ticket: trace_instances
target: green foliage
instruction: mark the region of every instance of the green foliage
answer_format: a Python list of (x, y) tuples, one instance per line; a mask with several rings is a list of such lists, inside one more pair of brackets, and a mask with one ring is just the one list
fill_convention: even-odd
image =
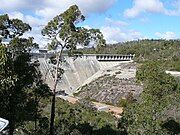
[(76, 24), (80, 22), (85, 20), (85, 18), (82, 14), (78, 7), (79, 6), (73, 5), (63, 13), (58, 15), (51, 20), (42, 31), (42, 34), (50, 38), (52, 42), (49, 45), (49, 49), (55, 49), (59, 46), (60, 46), (69, 50), (70, 51), (72, 51), (76, 49), (76, 45), (82, 45), (87, 46), (91, 41), (95, 41), (99, 47), (100, 46), (105, 45), (105, 41), (101, 32), (97, 29), (88, 29), (81, 27), (76, 27)]
[(27, 38), (29, 39), (25, 38), (13, 38), (10, 42), (9, 44), (12, 45), (8, 47), (12, 50), (13, 50), (14, 53), (18, 53), (18, 51), (21, 52), (21, 51), (25, 52), (26, 51), (30, 51), (32, 47), (33, 48), (38, 48), (38, 44), (33, 42), (33, 38), (31, 37)]
[(121, 98), (117, 104), (118, 107), (127, 107), (128, 103), (127, 99), (123, 99)]
[[(137, 78), (142, 82), (144, 86), (144, 90), (141, 95), (137, 103), (129, 104), (127, 108), (126, 107), (121, 120), (119, 126), (128, 132), (128, 134), (132, 135), (137, 134), (142, 135), (146, 134), (147, 135), (155, 134), (162, 135), (168, 135), (169, 133), (168, 129), (163, 126), (164, 121), (168, 119), (169, 117), (173, 117), (173, 115), (167, 113), (173, 108), (179, 108), (179, 102), (180, 95), (179, 97), (180, 90), (178, 85), (179, 85), (178, 81), (173, 77), (170, 75), (165, 73), (165, 72), (157, 62), (151, 61), (142, 65), (139, 68), (137, 72)], [(175, 118), (178, 116), (174, 116)], [(167, 114), (169, 115), (164, 115)], [(176, 132), (178, 131), (173, 131)]]
[(7, 15), (2, 15), (0, 18), (1, 21), (0, 26), (0, 32), (3, 41), (6, 37), (10, 40), (8, 44), (0, 44), (0, 108), (1, 106), (0, 112), (0, 116), (8, 120), (9, 120), (9, 134), (12, 135), (14, 132), (15, 128), (22, 126), (25, 122), (30, 121), (37, 121), (41, 117), (40, 112), (40, 108), (39, 110), (41, 99), (48, 97), (50, 94), (48, 85), (43, 84), (41, 79), (41, 75), (37, 68), (33, 62), (31, 62), (30, 55), (28, 52), (30, 48), (38, 46), (34, 43), (32, 38), (25, 39), (20, 37), (24, 32), (30, 30), (30, 26), (27, 24), (22, 22), (21, 20), (15, 19), (10, 20)]
[(9, 17), (6, 13), (5, 15), (0, 15), (0, 36), (1, 34), (2, 38), (8, 39), (6, 38), (12, 38), (21, 36), (27, 31), (31, 30), (31, 27), (27, 24), (18, 19), (9, 19)]
[(164, 69), (162, 68), (160, 63), (156, 61), (148, 61), (141, 65), (140, 66), (138, 69), (137, 74), (136, 72), (136, 77), (138, 80), (143, 82), (147, 80), (151, 80), (155, 78), (153, 77), (156, 77), (158, 72), (158, 74), (159, 74), (163, 73), (164, 75)]
[(88, 108), (82, 104), (78, 104), (74, 105), (68, 103), (60, 99), (57, 100), (56, 113), (57, 113), (55, 123), (56, 121), (56, 134), (61, 135), (71, 134), (73, 135), (76, 133), (78, 133), (78, 135), (120, 135), (121, 131), (116, 128), (116, 121), (114, 117), (112, 115), (105, 112), (97, 112), (97, 110), (92, 109)]
[(171, 119), (167, 120), (162, 126), (168, 130), (168, 134), (172, 135), (177, 134), (179, 134), (180, 132), (180, 123), (176, 122), (172, 117)]
[(146, 93), (150, 94), (155, 97), (159, 99), (161, 97), (165, 95), (166, 95), (170, 94), (175, 91), (177, 87), (177, 83), (175, 79), (175, 78), (170, 75), (165, 73), (165, 72), (158, 62), (154, 61), (151, 61), (144, 64), (138, 70), (136, 76), (136, 78), (144, 83), (145, 87), (144, 89), (145, 89), (144, 93)]

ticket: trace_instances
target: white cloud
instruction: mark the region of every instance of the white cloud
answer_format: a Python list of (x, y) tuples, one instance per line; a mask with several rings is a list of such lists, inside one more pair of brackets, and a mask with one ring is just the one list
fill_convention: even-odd
[(1, 0), (0, 9), (6, 11), (14, 11), (26, 9), (33, 10), (37, 8), (43, 7), (44, 5), (44, 4), (43, 0)]
[(8, 14), (11, 19), (19, 19), (24, 21), (24, 14), (23, 14), (20, 12), (11, 12)]
[(46, 22), (42, 19), (37, 18), (29, 15), (25, 15), (20, 12), (11, 12), (10, 14), (9, 12), (9, 17), (12, 19), (17, 19), (15, 18), (22, 20), (22, 21), (27, 23), (30, 24), (31, 28), (32, 26), (32, 30), (30, 32), (26, 32), (23, 36), (24, 37), (34, 37), (34, 41), (40, 45), (42, 47), (44, 44), (45, 46), (47, 42), (44, 38), (43, 40), (43, 36), (41, 35), (41, 31), (42, 27), (45, 23)]
[(46, 38), (42, 36), (41, 32), (41, 28), (39, 27), (33, 27), (32, 31), (27, 32), (22, 36), (25, 37), (33, 37), (34, 38), (34, 42), (38, 43), (40, 48), (42, 48), (46, 47), (48, 42), (50, 42), (49, 39)]
[(91, 29), (92, 28), (88, 25), (84, 25), (83, 27), (87, 29)]
[(107, 25), (121, 27), (121, 26), (125, 26), (129, 25), (127, 22), (119, 20), (114, 20), (110, 18), (105, 18), (105, 23), (106, 21)]
[[(17, 18), (22, 20), (27, 23), (29, 23), (32, 27), (33, 28), (31, 32), (24, 34), (27, 36), (33, 36), (35, 37), (35, 41), (41, 44), (42, 44), (46, 43), (44, 42), (40, 32), (42, 27), (39, 27), (46, 23), (52, 18), (58, 14), (62, 13), (64, 11), (70, 6), (75, 4), (78, 5), (83, 14), (88, 15), (92, 13), (102, 13), (109, 9), (116, 1), (117, 0), (1, 0), (0, 8), (4, 13), (8, 13), (11, 19), (12, 18)], [(25, 13), (27, 14), (23, 14), (24, 10), (28, 10), (29, 11)]]
[(79, 6), (83, 13), (87, 15), (87, 14), (92, 13), (101, 13), (105, 11), (111, 7), (116, 1), (117, 0), (1, 0), (0, 9), (4, 11), (18, 11), (26, 9), (27, 11), (27, 9), (31, 11), (36, 11), (37, 14), (45, 18), (51, 18), (56, 15), (62, 12), (68, 8), (70, 6), (75, 4)]
[(140, 22), (146, 24), (144, 23), (148, 23), (150, 21), (149, 18), (145, 17), (141, 18), (140, 17)]
[(24, 15), (23, 13), (19, 12), (11, 12), (8, 14), (11, 19), (17, 19), (15, 18), (22, 20), (22, 21), (27, 23), (31, 25), (29, 26), (33, 26), (32, 27), (41, 25), (45, 24), (45, 21), (42, 19), (40, 19), (36, 17), (34, 17), (30, 15)]
[(160, 13), (170, 16), (179, 16), (180, 14), (180, 0), (175, 0), (170, 2), (172, 3), (169, 5), (171, 8), (171, 9), (166, 8), (164, 3), (160, 0), (133, 0), (133, 7), (125, 10), (124, 12), (124, 16), (128, 18), (133, 18), (138, 16), (142, 14), (143, 13)]
[(156, 32), (155, 35), (156, 36), (159, 38), (165, 39), (169, 40), (167, 39), (176, 39), (177, 37), (175, 33), (170, 31), (168, 31), (164, 33), (158, 32)]
[(25, 2), (20, 0), (7, 0), (9, 1), (5, 0), (1, 0), (0, 8), (3, 10), (7, 10), (5, 11), (9, 10), (8, 11), (16, 9), (20, 9), (18, 8), (23, 7)]
[[(130, 25), (128, 23), (123, 21), (110, 19), (111, 18), (105, 18), (106, 25), (105, 26), (101, 28), (102, 34), (103, 32), (104, 36), (108, 43), (116, 43), (131, 40), (135, 40), (143, 37), (140, 33), (140, 32), (132, 30), (122, 30), (121, 27), (126, 27), (124, 26)], [(34, 37), (35, 41), (36, 42), (42, 47), (46, 45), (48, 41), (44, 39), (41, 33), (42, 26), (46, 23), (45, 19), (39, 19), (39, 18), (28, 15), (25, 15), (20, 12), (12, 12), (9, 14), (10, 18), (16, 18), (20, 19), (34, 27), (33, 28), (32, 31), (25, 33), (24, 37)], [(83, 26), (88, 29), (89, 29), (92, 27), (88, 25)]]
[(145, 38), (146, 37), (142, 36), (140, 32), (133, 30), (123, 30), (118, 27), (113, 27), (105, 26), (107, 27), (103, 27), (100, 29), (103, 34), (105, 39), (106, 39), (107, 43), (115, 43), (127, 41), (141, 39)]
[(25, 21), (29, 24), (31, 25), (29, 26), (39, 26), (45, 24), (45, 21), (36, 17), (35, 17), (28, 15), (26, 16), (25, 17)]
[(163, 13), (165, 10), (163, 3), (159, 0), (145, 0), (147, 1), (143, 0), (134, 0), (134, 3), (132, 8), (128, 9), (124, 12), (124, 15), (129, 18), (132, 18), (137, 16), (144, 12), (152, 12), (159, 13)]
[(105, 11), (111, 7), (116, 1), (117, 0), (75, 0), (74, 1), (75, 4), (75, 1), (77, 1), (76, 4), (77, 2), (77, 4), (83, 12), (87, 14), (88, 13), (101, 13)]
[(105, 25), (100, 28), (100, 30), (103, 34), (105, 39), (106, 39), (107, 43), (115, 43), (134, 40), (145, 38), (140, 32), (135, 30), (130, 29), (129, 30), (127, 26), (130, 25), (130, 24), (124, 21), (118, 20), (114, 20), (110, 18), (105, 18)]
[(84, 13), (83, 14), (87, 15), (91, 13), (101, 13), (105, 11), (111, 7), (115, 2), (117, 0), (73, 0), (69, 1), (65, 0), (44, 0), (44, 5), (46, 5), (45, 7), (37, 9), (36, 12), (36, 14), (42, 17), (47, 18), (51, 18), (60, 13), (64, 11), (70, 6), (75, 4), (79, 6), (80, 10)]
[(166, 9), (165, 14), (171, 16), (179, 16), (180, 14), (180, 0), (175, 0), (172, 5), (173, 5), (174, 9), (172, 10), (170, 10)]

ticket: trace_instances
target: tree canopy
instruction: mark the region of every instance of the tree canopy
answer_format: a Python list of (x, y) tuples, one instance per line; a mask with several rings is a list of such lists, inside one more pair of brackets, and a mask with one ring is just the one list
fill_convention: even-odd
[[(0, 15), (0, 33), (1, 37), (0, 50), (0, 108), (1, 106), (0, 112), (0, 116), (6, 118), (9, 122), (9, 134), (12, 135), (14, 132), (15, 128), (23, 125), (25, 121), (36, 121), (39, 116), (39, 103), (41, 98), (46, 98), (49, 94), (49, 87), (43, 83), (41, 79), (41, 75), (34, 63), (31, 61), (31, 57), (29, 53), (29, 49), (33, 47), (37, 47), (37, 43), (33, 43), (33, 38), (22, 38), (20, 37), (27, 31), (32, 29), (28, 24), (24, 23), (20, 20), (16, 19), (9, 19), (8, 15)], [(5, 44), (3, 43), (4, 39), (5, 40), (9, 41)], [(43, 92), (42, 89), (40, 89), (43, 88)]]
[(42, 33), (45, 37), (46, 36), (51, 39), (51, 43), (49, 45), (49, 49), (55, 49), (59, 46), (60, 46), (69, 50), (75, 50), (77, 45), (87, 46), (89, 43), (94, 41), (97, 46), (101, 46), (105, 45), (105, 41), (102, 34), (99, 30), (100, 29), (87, 29), (83, 27), (77, 26), (79, 27), (75, 26), (82, 21), (86, 20), (85, 19), (78, 7), (79, 6), (73, 5), (63, 13), (60, 14), (55, 17), (50, 21), (48, 23), (42, 31)]
[[(120, 127), (125, 129), (128, 134), (133, 135), (135, 134), (144, 135), (144, 134), (149, 135), (153, 134), (164, 135), (174, 134), (178, 132), (179, 134), (179, 129), (174, 127), (179, 127), (179, 120), (178, 115), (174, 114), (172, 114), (171, 110), (173, 107), (176, 111), (178, 113), (180, 95), (179, 82), (174, 77), (169, 74), (166, 74), (165, 72), (158, 63), (159, 62), (154, 61), (150, 61), (140, 66), (137, 72), (137, 79), (142, 82), (144, 86), (144, 90), (136, 103), (130, 104), (129, 103), (128, 107), (124, 110), (122, 119), (120, 121)], [(168, 124), (167, 123), (173, 122), (176, 124), (172, 125)], [(164, 125), (166, 122), (166, 127)], [(170, 128), (171, 130), (168, 129)]]

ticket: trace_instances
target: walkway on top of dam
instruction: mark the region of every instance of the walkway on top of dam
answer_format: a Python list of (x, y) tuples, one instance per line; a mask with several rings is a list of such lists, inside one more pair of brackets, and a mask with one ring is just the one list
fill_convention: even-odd
[[(129, 61), (134, 60), (132, 59), (136, 56), (131, 54), (129, 55), (112, 54), (85, 54), (77, 55), (77, 54), (72, 57), (79, 58), (95, 58), (99, 61)], [(54, 53), (31, 53), (33, 59), (34, 57), (34, 59), (37, 58), (35, 59), (42, 58), (48, 58), (53, 56), (54, 55), (56, 54)], [(63, 57), (67, 57), (68, 56), (67, 54), (63, 54)]]

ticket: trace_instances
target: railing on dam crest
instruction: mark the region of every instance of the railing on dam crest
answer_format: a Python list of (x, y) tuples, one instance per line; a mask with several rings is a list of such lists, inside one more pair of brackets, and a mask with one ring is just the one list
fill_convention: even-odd
[[(112, 54), (84, 54), (80, 55), (74, 55), (74, 57), (79, 58), (91, 58), (89, 57), (97, 59), (99, 61), (129, 61), (134, 60), (132, 59), (136, 56), (131, 54), (130, 55), (126, 55)], [(56, 54), (52, 53), (31, 53), (33, 59), (44, 58), (48, 58), (53, 56), (54, 55)], [(68, 55), (67, 54), (63, 54), (63, 57), (68, 57)]]

